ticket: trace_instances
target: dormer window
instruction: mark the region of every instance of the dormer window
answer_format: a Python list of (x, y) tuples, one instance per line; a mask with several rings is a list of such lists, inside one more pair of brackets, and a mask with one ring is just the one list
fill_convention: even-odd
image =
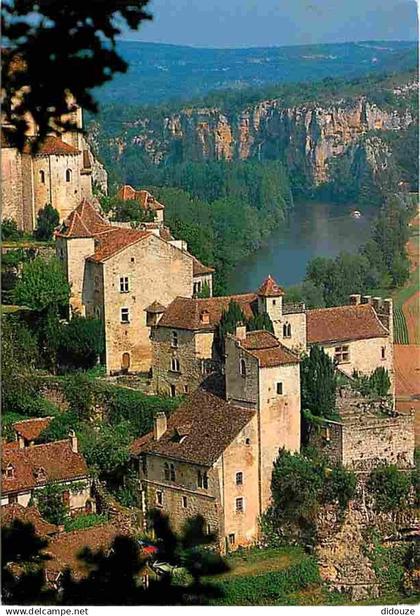
[(40, 169), (39, 174), (40, 183), (45, 184), (45, 171)]
[(240, 359), (240, 362), (239, 367), (241, 376), (245, 378), (246, 376), (246, 363), (244, 359)]
[(11, 479), (15, 477), (15, 468), (12, 464), (8, 464), (7, 468), (6, 466), (5, 474), (6, 478)]
[(37, 482), (41, 482), (46, 480), (46, 472), (44, 468), (42, 467), (40, 467), (34, 470), (34, 475), (35, 479)]
[(66, 169), (65, 175), (65, 179), (67, 183), (71, 182), (72, 178), (72, 170), (70, 169)]

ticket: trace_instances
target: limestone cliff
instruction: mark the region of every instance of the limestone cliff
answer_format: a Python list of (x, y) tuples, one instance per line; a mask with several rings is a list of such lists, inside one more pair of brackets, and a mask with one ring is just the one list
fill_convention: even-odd
[[(399, 105), (394, 109), (389, 106), (381, 108), (363, 96), (349, 101), (339, 100), (323, 105), (317, 103), (286, 107), (280, 99), (267, 100), (233, 113), (226, 113), (218, 108), (184, 108), (173, 114), (151, 117), (147, 114), (125, 126), (120, 135), (108, 141), (117, 157), (121, 156), (127, 147), (138, 148), (155, 164), (166, 162), (246, 159), (250, 158), (265, 159), (279, 158), (285, 161), (289, 168), (300, 168), (314, 185), (329, 180), (329, 164), (332, 159), (342, 154), (360, 141), (360, 137), (371, 131), (391, 130), (395, 131), (406, 128), (415, 121), (409, 106)], [(371, 147), (368, 156), (374, 157)]]

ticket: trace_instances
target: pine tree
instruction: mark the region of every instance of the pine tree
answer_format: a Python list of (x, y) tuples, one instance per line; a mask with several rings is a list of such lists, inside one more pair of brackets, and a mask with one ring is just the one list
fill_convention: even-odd
[(315, 345), (311, 347), (309, 356), (305, 357), (301, 363), (301, 379), (302, 409), (307, 410), (314, 415), (328, 418), (334, 415), (336, 395), (336, 376), (333, 362), (321, 347)]

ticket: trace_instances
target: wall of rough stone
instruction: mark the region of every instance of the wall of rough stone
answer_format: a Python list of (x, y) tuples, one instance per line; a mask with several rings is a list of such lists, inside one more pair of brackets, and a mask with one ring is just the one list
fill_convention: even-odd
[[(273, 322), (274, 332), (276, 336), (282, 343), (286, 347), (299, 353), (306, 350), (306, 313), (302, 311), (299, 312), (283, 314), (281, 319)], [(286, 338), (283, 334), (283, 326), (288, 323), (291, 327), (291, 336)]]
[[(227, 335), (225, 345), (225, 368), (226, 396), (227, 400), (256, 408), (258, 402), (259, 378), (258, 360), (241, 348), (237, 340), (233, 336)], [(240, 363), (242, 359), (245, 363), (246, 373), (246, 377), (242, 376), (240, 372)]]
[[(60, 220), (66, 219), (73, 209), (77, 207), (82, 200), (81, 179), (82, 157), (79, 155), (56, 155), (44, 156), (36, 155), (33, 159), (34, 208), (36, 212), (43, 208), (47, 203), (51, 203), (54, 208), (57, 209), (60, 215)], [(69, 169), (71, 173), (71, 181), (66, 182), (66, 172)], [(45, 183), (42, 183), (40, 173), (41, 169), (45, 175)]]

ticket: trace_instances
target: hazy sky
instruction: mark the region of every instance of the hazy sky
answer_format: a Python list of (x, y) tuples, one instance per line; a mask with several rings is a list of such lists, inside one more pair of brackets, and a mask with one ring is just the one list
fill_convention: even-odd
[(139, 33), (128, 32), (123, 38), (197, 46), (218, 47), (272, 46), (326, 42), (337, 42), (374, 39), (395, 40), (412, 40), (417, 38), (416, 2), (412, 0), (151, 0), (150, 9), (154, 17), (153, 22), (145, 24)]

